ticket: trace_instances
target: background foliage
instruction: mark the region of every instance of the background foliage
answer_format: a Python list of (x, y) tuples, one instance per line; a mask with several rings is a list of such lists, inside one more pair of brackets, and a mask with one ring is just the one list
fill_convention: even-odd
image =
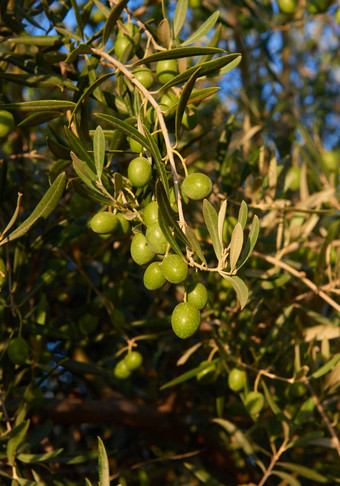
[[(5, 485), (59, 485), (98, 484), (98, 449), (101, 485), (113, 484), (306, 485), (340, 483), (339, 404), (339, 291), (340, 269), (338, 152), (339, 140), (339, 10), (332, 2), (292, 1), (291, 13), (285, 13), (285, 2), (253, 1), (197, 1), (172, 3), (120, 1), (118, 5), (95, 1), (1, 1), (0, 60), (1, 109), (14, 114), (15, 126), (7, 138), (2, 138), (0, 159), (1, 237), (0, 254), (8, 275), (0, 295), (1, 421), (0, 475)], [(167, 133), (190, 172), (199, 171), (210, 176), (215, 187), (209, 201), (217, 211), (226, 198), (227, 204), (224, 242), (229, 245), (238, 218), (247, 236), (256, 215), (261, 226), (255, 250), (237, 274), (248, 287), (249, 297), (217, 272), (198, 272), (208, 291), (208, 303), (202, 313), (201, 330), (185, 341), (171, 331), (170, 318), (173, 308), (182, 301), (185, 287), (167, 285), (152, 293), (143, 286), (144, 267), (138, 267), (129, 254), (133, 232), (142, 229), (143, 210), (158, 188), (157, 201), (163, 200), (165, 226), (173, 227), (179, 253), (185, 250), (167, 210), (181, 202), (168, 192), (174, 176), (161, 160), (167, 153), (163, 135)], [(169, 51), (177, 61), (183, 78), (166, 92), (175, 95), (176, 106), (166, 117), (165, 127), (143, 109), (144, 93), (134, 87), (131, 65), (146, 56)], [(134, 155), (127, 136), (147, 145), (154, 160), (152, 183), (146, 188), (134, 189), (127, 178), (127, 166)], [(196, 233), (204, 259), (216, 266), (216, 238), (208, 232), (202, 202), (184, 203), (184, 216)], [(90, 229), (90, 218), (106, 205), (124, 214), (131, 229), (103, 238)], [(131, 348), (143, 355), (143, 364), (125, 380), (118, 379), (113, 368)], [(138, 25), (138, 31), (118, 60), (116, 42), (128, 19)], [(190, 130), (180, 124), (188, 98), (196, 103), (199, 123)], [(229, 376), (234, 367), (247, 372), (239, 387)], [(154, 74), (152, 96), (159, 102), (161, 85)], [(15, 358), (9, 351), (10, 342), (23, 337)], [(175, 159), (180, 183), (185, 175), (179, 155)], [(239, 230), (230, 253), (241, 251)], [(143, 124), (156, 134), (140, 139)], [(189, 50), (206, 46), (222, 48), (215, 52)], [(202, 264), (197, 248), (192, 267)], [(147, 65), (156, 72), (157, 56)]]

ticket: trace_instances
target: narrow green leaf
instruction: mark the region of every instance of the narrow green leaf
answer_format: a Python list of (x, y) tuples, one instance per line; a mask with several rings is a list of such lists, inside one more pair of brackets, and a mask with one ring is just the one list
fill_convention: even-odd
[(169, 197), (170, 193), (167, 175), (164, 163), (162, 160), (162, 156), (156, 143), (154, 139), (146, 126), (143, 123), (142, 127), (150, 148), (149, 150), (151, 154), (156, 165), (157, 171), (159, 175), (166, 193), (167, 197)]
[(304, 466), (299, 464), (283, 462), (278, 462), (277, 465), (278, 466), (282, 467), (290, 471), (298, 473), (301, 476), (305, 477), (305, 478), (313, 480), (319, 483), (329, 483), (328, 479), (323, 475), (319, 474), (318, 472), (313, 469)]
[(15, 230), (6, 238), (0, 243), (2, 244), (14, 240), (26, 234), (35, 223), (42, 218), (42, 219), (46, 219), (56, 207), (66, 185), (66, 174), (63, 172), (56, 178), (52, 185), (45, 194), (41, 200), (33, 211), (27, 219)]
[(1, 73), (0, 71), (0, 78), (4, 79), (8, 82), (12, 82), (24, 86), (41, 88), (42, 87), (57, 87), (62, 90), (66, 87), (68, 89), (73, 91), (77, 91), (78, 89), (72, 82), (57, 75), (36, 74), (23, 74)]
[(317, 379), (323, 376), (327, 373), (340, 362), (340, 354), (336, 354), (333, 358), (329, 360), (326, 364), (321, 367), (315, 372), (311, 375), (311, 378)]
[(28, 116), (23, 119), (18, 125), (20, 127), (30, 128), (38, 126), (51, 120), (55, 118), (59, 117), (63, 115), (63, 113), (59, 111), (53, 111), (49, 112), (38, 112)]
[(275, 402), (272, 394), (268, 389), (263, 379), (262, 384), (265, 394), (266, 399), (271, 409), (275, 415), (277, 415), (282, 414), (282, 410), (280, 408)]
[(99, 180), (101, 180), (101, 177), (104, 165), (105, 159), (105, 138), (104, 133), (100, 125), (98, 125), (95, 132), (93, 142), (94, 153), (94, 157), (97, 175)]
[(227, 275), (223, 272), (219, 272), (222, 277), (230, 283), (233, 287), (237, 295), (237, 297), (240, 303), (241, 310), (244, 308), (247, 302), (248, 298), (248, 289), (244, 282), (238, 277), (236, 276), (231, 276)]
[[(220, 54), (225, 52), (225, 50), (219, 48), (205, 47), (180, 47), (169, 50), (162, 51), (152, 54), (137, 61), (133, 64), (133, 68), (141, 64), (144, 64), (152, 62), (156, 62), (161, 60), (172, 59), (177, 59), (185, 57), (197, 56), (209, 54)], [(198, 69), (194, 66), (194, 70)], [(235, 57), (235, 54), (230, 55)]]
[(103, 443), (99, 436), (98, 439), (98, 454), (99, 476), (99, 486), (110, 486), (110, 481), (109, 464), (107, 455), (104, 444)]
[(1, 234), (0, 240), (1, 238), (2, 240), (15, 223), (19, 214), (20, 208), (20, 204), (22, 197), (22, 193), (18, 193), (16, 208), (9, 222), (4, 229)]
[(92, 486), (92, 484), (88, 478), (85, 478), (85, 486)]
[(92, 189), (96, 189), (95, 182), (97, 178), (94, 172), (92, 172), (85, 162), (80, 159), (72, 152), (71, 151), (71, 155), (73, 162), (73, 167), (75, 171), (78, 176), (86, 185)]
[(202, 252), (199, 241), (196, 236), (195, 232), (187, 225), (185, 227), (185, 234), (189, 243), (189, 245), (188, 245), (191, 249), (199, 258), (206, 266), (207, 264), (206, 260)]
[(188, 103), (189, 104), (193, 103), (194, 104), (201, 102), (202, 100), (207, 98), (217, 93), (220, 89), (219, 87), (214, 87), (212, 88), (205, 88), (198, 90), (193, 93), (191, 93)]
[(173, 19), (173, 23), (172, 27), (173, 31), (174, 39), (176, 39), (180, 32), (183, 26), (187, 14), (188, 6), (188, 0), (178, 0), (177, 3)]
[(80, 55), (83, 54), (90, 54), (93, 52), (92, 51), (91, 47), (85, 44), (81, 44), (76, 48), (72, 50), (65, 60), (65, 63), (70, 64)]
[(176, 115), (175, 122), (175, 132), (176, 142), (178, 139), (181, 126), (182, 118), (193, 88), (195, 84), (197, 77), (199, 76), (200, 68), (198, 68), (192, 75), (188, 80), (184, 87), (177, 105)]
[(313, 397), (309, 397), (304, 401), (300, 407), (296, 416), (294, 419), (294, 423), (298, 426), (300, 426), (306, 423), (306, 422), (311, 416), (312, 415), (316, 405)]
[(226, 66), (219, 70), (218, 76), (222, 76), (233, 69), (237, 67), (240, 63), (242, 59), (242, 56), (238, 56), (228, 64)]
[(163, 18), (158, 27), (157, 31), (157, 35), (160, 42), (162, 44), (163, 44), (168, 50), (171, 44), (171, 34), (169, 22), (167, 18)]
[[(175, 235), (184, 245), (189, 246), (189, 243), (186, 237), (180, 228), (175, 217), (175, 213), (171, 208), (169, 201), (162, 183), (158, 180), (156, 183), (156, 198), (159, 206), (159, 210), (162, 214), (162, 218), (164, 222), (168, 227), (173, 229)], [(169, 241), (170, 245), (172, 243)]]
[(280, 471), (274, 470), (270, 473), (273, 475), (275, 475), (282, 479), (290, 486), (301, 486), (301, 483), (294, 477), (289, 474)]
[(219, 11), (216, 11), (185, 41), (180, 45), (185, 46), (195, 43), (204, 36), (213, 28), (217, 21), (219, 16)]
[(242, 201), (239, 212), (238, 217), (238, 221), (241, 225), (243, 230), (245, 227), (247, 222), (248, 214), (248, 208), (246, 203), (244, 202), (246, 201)]
[(247, 237), (245, 245), (240, 258), (240, 262), (236, 270), (240, 269), (250, 256), (254, 248), (258, 238), (259, 232), (259, 220), (257, 216), (255, 215), (251, 226), (250, 231)]
[(40, 484), (34, 481), (31, 481), (27, 479), (23, 478), (17, 478), (15, 483), (11, 483), (14, 485), (12, 486), (17, 486), (17, 484), (20, 486), (40, 486), (41, 482)]
[(241, 429), (237, 427), (234, 423), (225, 419), (216, 418), (211, 421), (221, 426), (228, 434), (232, 436), (236, 446), (244, 451), (246, 455), (253, 455), (254, 451), (253, 447), (251, 443)]
[[(218, 24), (213, 35), (206, 46), (209, 47), (218, 47), (222, 34), (222, 23)], [(197, 66), (202, 63), (209, 61), (211, 59), (212, 55), (207, 55), (200, 57), (200, 58), (197, 62)]]
[(211, 367), (212, 364), (215, 364), (220, 360), (216, 359), (208, 363), (201, 364), (187, 372), (184, 373), (172, 380), (168, 382), (160, 387), (160, 391), (182, 383), (194, 377), (201, 371), (207, 368)]
[[(236, 53), (234, 54), (229, 54), (213, 60), (200, 64), (201, 69), (199, 77), (201, 77), (213, 74), (217, 75), (220, 70), (226, 65), (230, 63), (235, 59), (241, 55)], [(198, 67), (194, 66), (188, 69), (184, 72), (176, 76), (170, 81), (161, 87), (160, 91), (167, 91), (171, 87), (181, 84), (190, 78), (190, 77), (197, 68)], [(189, 48), (183, 48), (186, 49), (191, 49)]]
[(184, 259), (183, 253), (176, 240), (169, 225), (165, 215), (163, 211), (160, 208), (159, 213), (159, 224), (162, 231), (165, 237), (170, 245), (177, 255)]
[(75, 135), (72, 130), (67, 127), (64, 127), (66, 135), (69, 140), (72, 150), (80, 159), (84, 161), (93, 172), (95, 172), (95, 166), (93, 160), (88, 152), (88, 148), (83, 140)]
[(190, 472), (192, 474), (199, 480), (200, 484), (205, 484), (211, 486), (225, 486), (225, 483), (222, 483), (213, 477), (204, 467), (195, 465), (195, 464), (184, 462), (183, 464)]
[(107, 79), (111, 77), (116, 73), (112, 72), (104, 74), (97, 79), (89, 86), (87, 87), (78, 100), (72, 112), (71, 120), (71, 122), (75, 114), (85, 100)]
[(103, 35), (103, 45), (105, 46), (120, 16), (127, 4), (129, 0), (120, 0), (115, 6), (111, 12), (105, 23)]
[(54, 111), (60, 109), (73, 109), (76, 103), (69, 101), (59, 100), (55, 100), (44, 100), (21, 102), (4, 104), (0, 104), (0, 109), (11, 110), (34, 111)]
[(15, 435), (11, 437), (7, 444), (7, 456), (9, 464), (13, 465), (13, 460), (17, 449), (24, 440), (26, 436), (30, 424), (30, 420), (28, 420), (20, 423), (16, 428)]
[(223, 249), (223, 227), (226, 215), (227, 204), (227, 200), (226, 199), (223, 201), (218, 214), (218, 236), (220, 243)]
[(237, 261), (239, 257), (242, 250), (243, 240), (243, 230), (241, 224), (238, 222), (235, 226), (232, 233), (230, 245), (230, 253), (229, 257), (230, 263), (230, 271), (233, 272), (236, 267)]
[(219, 262), (222, 257), (222, 246), (218, 234), (218, 217), (217, 213), (211, 203), (206, 199), (204, 199), (203, 204), (203, 214), (206, 225), (210, 235), (216, 256)]
[(83, 25), (79, 8), (76, 0), (71, 0), (71, 4), (74, 11), (74, 13), (77, 25), (77, 33), (83, 37)]
[(54, 156), (59, 159), (69, 160), (71, 159), (70, 154), (70, 149), (64, 145), (61, 144), (57, 142), (49, 137), (46, 137), (46, 139), (48, 147)]
[(62, 453), (64, 449), (59, 449), (48, 452), (39, 454), (32, 454), (20, 453), (17, 457), (17, 459), (24, 463), (30, 463), (47, 462), (51, 459), (56, 457)]
[(29, 45), (30, 46), (37, 46), (42, 47), (49, 46), (53, 46), (59, 43), (61, 46), (62, 42), (62, 37), (53, 35), (39, 36), (33, 36), (28, 35), (24, 36), (12, 37), (7, 37), (5, 41), (9, 43)]
[(78, 193), (85, 198), (90, 200), (94, 202), (106, 205), (108, 204), (112, 204), (112, 200), (110, 199), (105, 195), (99, 192), (94, 192), (93, 188), (89, 188), (81, 184), (79, 180), (78, 179), (74, 179), (73, 181), (72, 179), (72, 185), (77, 193)]

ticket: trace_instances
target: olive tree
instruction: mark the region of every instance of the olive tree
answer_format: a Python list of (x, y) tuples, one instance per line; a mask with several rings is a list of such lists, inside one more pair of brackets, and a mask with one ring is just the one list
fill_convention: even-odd
[(1, 3), (0, 97), (0, 199), (1, 439), (1, 478), (11, 485), (141, 484), (284, 485), (336, 484), (340, 481), (338, 425), (340, 358), (338, 345), (340, 320), (339, 171), (336, 59), (339, 10), (328, 1), (231, 2), (227, 0), (164, 2), (102, 1), (22, 2)]

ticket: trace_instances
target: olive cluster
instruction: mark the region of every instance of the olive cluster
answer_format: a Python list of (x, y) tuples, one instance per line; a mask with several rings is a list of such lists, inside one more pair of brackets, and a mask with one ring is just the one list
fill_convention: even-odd
[(132, 372), (136, 370), (141, 366), (143, 362), (143, 358), (141, 354), (137, 351), (132, 351), (124, 356), (125, 357), (117, 362), (114, 368), (114, 376), (118, 379), (123, 380), (129, 378)]

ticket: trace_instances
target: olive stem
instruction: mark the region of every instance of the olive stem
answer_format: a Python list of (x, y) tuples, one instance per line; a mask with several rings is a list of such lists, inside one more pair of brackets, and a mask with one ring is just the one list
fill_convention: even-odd
[(180, 225), (183, 231), (186, 225), (186, 222), (184, 217), (182, 204), (180, 196), (179, 187), (178, 176), (175, 163), (169, 136), (163, 115), (160, 107), (156, 101), (150, 93), (123, 64), (105, 52), (100, 49), (92, 48), (91, 50), (93, 54), (101, 56), (114, 66), (120, 71), (139, 89), (154, 108), (156, 112), (166, 147), (167, 154), (170, 164), (174, 182), (175, 193), (179, 216)]

